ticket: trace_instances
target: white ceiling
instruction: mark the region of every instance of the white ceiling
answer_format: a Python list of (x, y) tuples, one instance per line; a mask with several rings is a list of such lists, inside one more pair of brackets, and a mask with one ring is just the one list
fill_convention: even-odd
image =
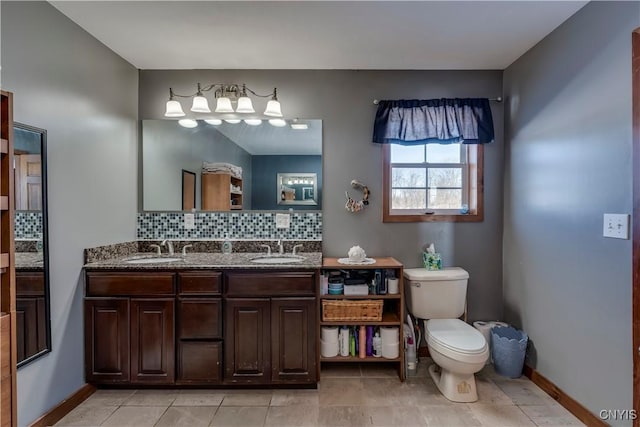
[(139, 69), (504, 69), (588, 2), (584, 1), (341, 1), (230, 1), (226, 2), (208, 1), (52, 1), (55, 7), (107, 46)]

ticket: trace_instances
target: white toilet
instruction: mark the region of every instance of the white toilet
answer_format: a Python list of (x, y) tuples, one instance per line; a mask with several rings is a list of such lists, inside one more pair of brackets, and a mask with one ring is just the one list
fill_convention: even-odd
[(463, 269), (456, 266), (437, 271), (432, 271), (422, 268), (404, 270), (407, 307), (414, 316), (424, 320), (425, 337), (431, 357), (435, 363), (429, 367), (430, 374), (441, 393), (448, 399), (455, 402), (475, 402), (478, 398), (474, 374), (482, 369), (489, 357), (489, 348), (483, 334), (460, 319), (465, 310), (467, 285), (469, 274)]

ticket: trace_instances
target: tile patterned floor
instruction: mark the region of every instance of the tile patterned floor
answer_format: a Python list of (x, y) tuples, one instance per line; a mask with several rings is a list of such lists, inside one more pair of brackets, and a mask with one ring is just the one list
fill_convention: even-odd
[(515, 380), (500, 377), (488, 366), (476, 376), (480, 401), (469, 404), (451, 403), (441, 395), (427, 373), (430, 359), (422, 359), (417, 374), (401, 384), (392, 365), (352, 364), (323, 366), (320, 384), (318, 390), (99, 390), (60, 421), (56, 426), (243, 426), (282, 426), (383, 426), (387, 427), (474, 426), (579, 426), (583, 424), (533, 383), (524, 377)]

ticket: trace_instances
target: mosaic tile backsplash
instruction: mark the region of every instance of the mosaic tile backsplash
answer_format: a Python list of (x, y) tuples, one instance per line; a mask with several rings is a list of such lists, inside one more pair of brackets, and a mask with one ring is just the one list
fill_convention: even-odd
[(43, 232), (42, 213), (33, 211), (15, 211), (15, 239), (37, 239), (41, 237)]
[(137, 238), (143, 240), (166, 239), (223, 239), (227, 237), (231, 239), (271, 239), (322, 240), (322, 212), (298, 212), (290, 213), (291, 217), (289, 229), (277, 229), (275, 223), (275, 212), (195, 212), (195, 228), (188, 230), (184, 228), (184, 212), (145, 212), (137, 214)]

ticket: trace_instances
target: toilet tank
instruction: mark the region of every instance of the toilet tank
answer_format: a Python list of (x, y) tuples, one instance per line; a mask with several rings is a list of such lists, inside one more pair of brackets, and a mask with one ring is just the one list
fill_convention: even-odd
[(455, 319), (463, 315), (465, 310), (467, 283), (469, 276), (468, 272), (458, 267), (449, 267), (442, 270), (432, 271), (424, 268), (404, 269), (405, 295), (409, 312), (417, 318), (426, 319), (435, 319), (442, 318)]

